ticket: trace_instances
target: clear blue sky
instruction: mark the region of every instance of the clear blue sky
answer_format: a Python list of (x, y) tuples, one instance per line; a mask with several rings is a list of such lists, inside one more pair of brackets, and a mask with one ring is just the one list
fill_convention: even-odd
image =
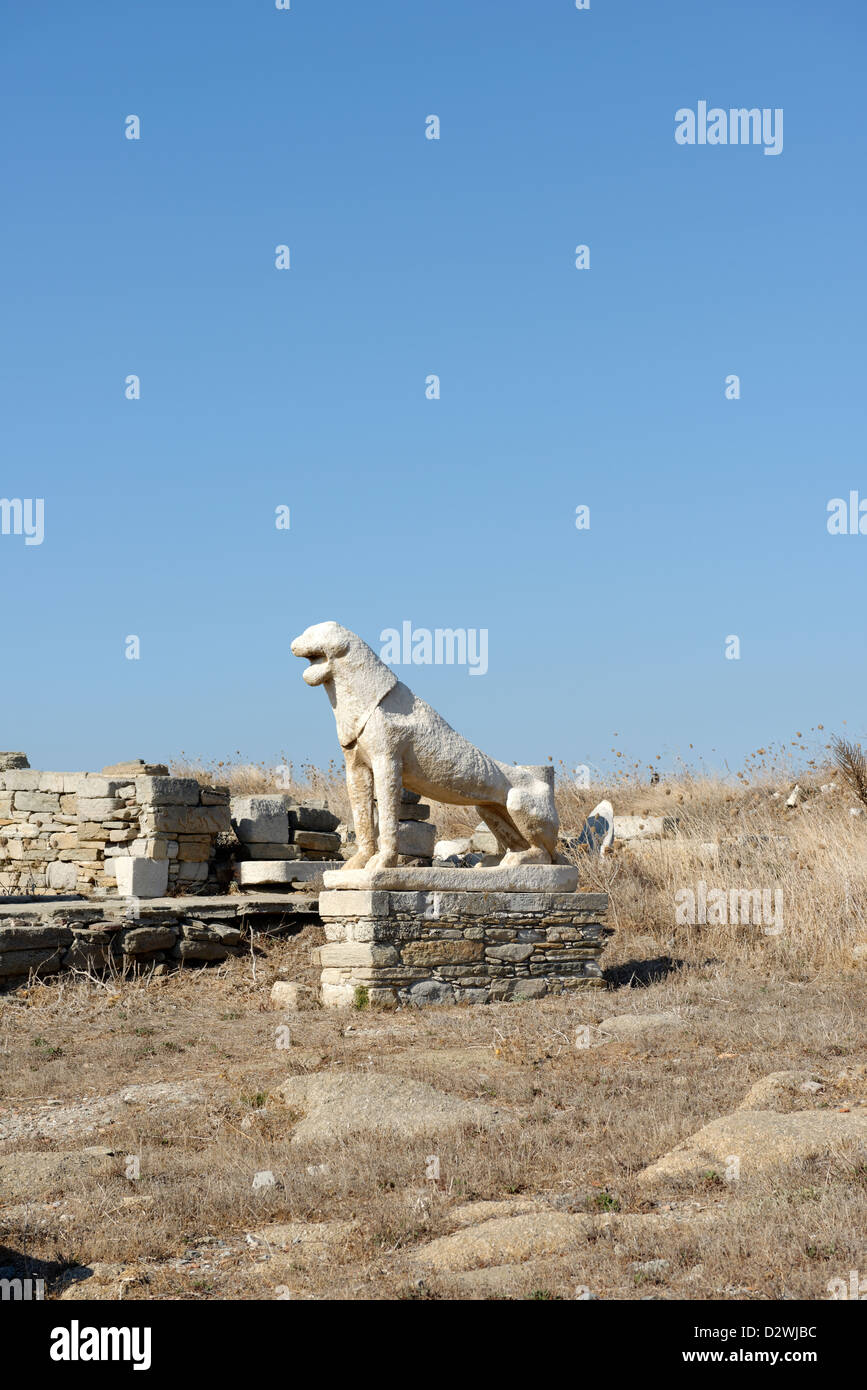
[[(310, 623), (334, 617), (377, 647), (381, 629), (401, 626), (488, 628), (490, 671), (481, 679), (458, 667), (402, 667), (398, 674), (486, 751), (505, 760), (601, 763), (613, 741), (641, 758), (695, 751), (736, 765), (749, 749), (817, 723), (864, 733), (866, 536), (829, 536), (827, 501), (867, 487), (865, 440), (865, 11), (862, 0), (593, 0), (583, 13), (569, 0), (297, 0), (283, 13), (269, 0), (11, 3), (3, 13), (3, 456), (0, 497), (45, 498), (45, 543), (0, 535), (2, 606), (1, 748), (26, 749), (34, 766), (75, 768), (187, 754), (326, 761), (338, 748), (324, 692), (306, 688), (288, 643)], [(784, 150), (677, 145), (674, 112), (698, 104), (784, 108)], [(590, 270), (574, 269), (576, 244), (591, 246)], [(741, 376), (741, 400), (724, 399), (727, 374)], [(591, 506), (590, 531), (574, 529), (576, 505)], [(141, 376), (141, 400), (124, 399), (128, 374)], [(741, 637), (741, 660), (724, 659), (727, 635)], [(127, 115), (141, 117), (141, 140), (124, 138)], [(279, 243), (291, 246), (291, 270), (273, 265)], [(441, 400), (425, 399), (425, 378), (440, 375)], [(277, 505), (291, 507), (290, 531), (274, 527)], [(440, 116), (441, 140), (425, 139), (427, 115)], [(140, 636), (141, 660), (125, 659), (127, 635)]]

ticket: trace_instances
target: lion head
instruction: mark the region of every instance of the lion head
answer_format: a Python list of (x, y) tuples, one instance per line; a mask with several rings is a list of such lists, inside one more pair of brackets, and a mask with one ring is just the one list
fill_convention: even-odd
[(339, 741), (344, 748), (355, 742), (373, 711), (388, 692), (398, 683), (395, 675), (360, 637), (333, 621), (328, 621), (311, 626), (290, 644), (294, 656), (307, 659), (310, 664), (303, 673), (304, 681), (311, 686), (324, 685), (335, 714)]

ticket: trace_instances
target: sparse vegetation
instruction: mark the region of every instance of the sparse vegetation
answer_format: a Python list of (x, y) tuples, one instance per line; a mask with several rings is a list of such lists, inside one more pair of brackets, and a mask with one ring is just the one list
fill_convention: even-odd
[[(678, 815), (677, 837), (581, 861), (585, 886), (609, 891), (614, 934), (602, 960), (612, 989), (527, 1003), (383, 1013), (367, 999), (361, 1010), (291, 1014), (291, 1046), (280, 1050), (267, 1000), (273, 979), (316, 983), (309, 949), (325, 940), (318, 926), (292, 939), (263, 939), (257, 952), (199, 972), (107, 982), (63, 975), (0, 996), (0, 1155), (111, 1144), (116, 1172), (96, 1181), (72, 1174), (0, 1209), (4, 1261), (24, 1255), (52, 1267), (109, 1262), (128, 1299), (273, 1297), (278, 1286), (299, 1297), (427, 1299), (476, 1297), (575, 1298), (579, 1286), (602, 1298), (636, 1299), (649, 1284), (657, 1298), (825, 1298), (828, 1279), (867, 1267), (867, 1156), (856, 1147), (732, 1182), (710, 1161), (698, 1178), (649, 1193), (636, 1178), (643, 1168), (715, 1118), (735, 1110), (756, 1080), (787, 1069), (819, 1078), (816, 1089), (794, 1095), (794, 1108), (853, 1112), (867, 1103), (867, 964), (856, 949), (867, 940), (867, 827), (844, 780), (817, 762), (815, 768), (722, 781), (692, 775), (648, 787), (627, 776), (607, 790), (618, 812)], [(493, 1134), (468, 1127), (446, 1141), (380, 1142), (372, 1130), (333, 1142), (292, 1142), (297, 1116), (274, 1096), (285, 1076), (319, 1071), (398, 1075), (502, 1110), (520, 1121)], [(477, 1201), (535, 1207), (603, 1225), (567, 1255), (522, 1260), (492, 1296), (482, 1275), (419, 1270), (414, 1253), (463, 1223), (462, 1209)], [(782, 887), (785, 931), (773, 937), (752, 926), (685, 926), (675, 923), (674, 893), (701, 877), (710, 885)], [(575, 1042), (582, 1029), (612, 1015), (676, 1011), (684, 1026), (582, 1048)], [(111, 1124), (94, 1108), (97, 1098), (156, 1081), (194, 1088), (172, 1108), (118, 1102)], [(268, 1251), (246, 1238), (271, 1222), (335, 1232), (325, 1254), (298, 1243)], [(562, 779), (563, 833), (570, 835), (606, 789), (582, 789)], [(315, 783), (330, 800), (340, 794), (338, 769)], [(132, 1183), (123, 1174), (126, 1154), (140, 1155), (140, 1177)], [(453, 834), (458, 813), (443, 808), (441, 830)], [(795, 779), (805, 795), (796, 807), (785, 805)], [(649, 1278), (629, 1265), (665, 1260)], [(253, 1189), (253, 1177), (264, 1172), (275, 1182)], [(711, 859), (698, 846), (719, 845)]]

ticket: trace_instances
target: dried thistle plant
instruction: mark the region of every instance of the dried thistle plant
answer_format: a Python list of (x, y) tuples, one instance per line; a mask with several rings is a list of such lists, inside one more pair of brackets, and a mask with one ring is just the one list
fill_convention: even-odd
[(849, 790), (858, 797), (863, 804), (867, 806), (867, 757), (859, 744), (834, 736), (831, 745), (832, 755), (834, 764), (841, 774)]

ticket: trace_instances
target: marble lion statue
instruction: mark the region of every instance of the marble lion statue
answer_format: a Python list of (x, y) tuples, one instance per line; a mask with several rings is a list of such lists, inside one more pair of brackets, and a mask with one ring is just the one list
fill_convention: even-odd
[(556, 851), (559, 823), (554, 796), (554, 769), (549, 766), (513, 766), (491, 759), (450, 727), (429, 705), (413, 694), (362, 639), (334, 621), (312, 625), (291, 643), (292, 654), (310, 661), (302, 676), (309, 686), (324, 686), (336, 718), (338, 738), (345, 755), (347, 783), (358, 849), (343, 868), (376, 870), (398, 865), (398, 832), (402, 787), (440, 802), (473, 806), (496, 837), (505, 864), (564, 862)]

